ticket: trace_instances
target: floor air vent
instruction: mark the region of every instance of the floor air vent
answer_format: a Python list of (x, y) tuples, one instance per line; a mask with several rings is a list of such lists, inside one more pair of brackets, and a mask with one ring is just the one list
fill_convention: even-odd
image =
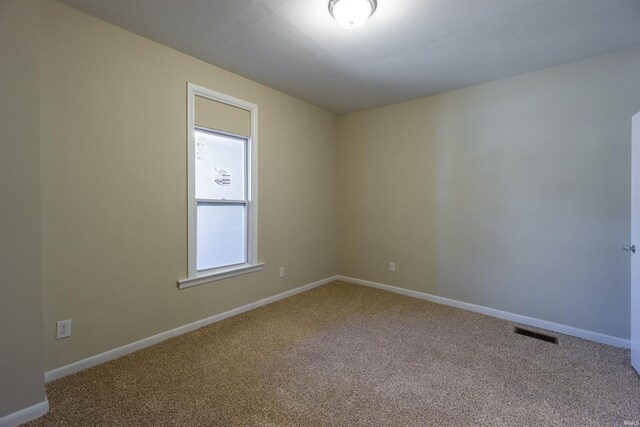
[(515, 327), (514, 333), (530, 337), (537, 339), (555, 344), (558, 344), (558, 340), (557, 337), (555, 337), (548, 335), (527, 330), (519, 327)]

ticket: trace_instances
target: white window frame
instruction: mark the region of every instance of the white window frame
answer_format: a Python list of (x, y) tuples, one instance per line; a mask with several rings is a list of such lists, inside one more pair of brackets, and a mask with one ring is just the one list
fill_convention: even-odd
[[(257, 158), (258, 134), (257, 130), (258, 112), (258, 106), (253, 104), (191, 83), (187, 83), (187, 99), (188, 121), (187, 125), (188, 157), (188, 206), (187, 210), (188, 220), (188, 278), (179, 280), (178, 285), (180, 289), (203, 284), (264, 269), (264, 263), (258, 262), (258, 223), (257, 219), (258, 205), (258, 165)], [(195, 124), (195, 96), (198, 96), (248, 111), (250, 115), (251, 126), (250, 135), (246, 137), (247, 144), (246, 155), (247, 190), (246, 204), (247, 226), (247, 262), (245, 263), (199, 271), (196, 267), (197, 227), (197, 212), (195, 192), (195, 132), (197, 128)], [(224, 130), (211, 129), (224, 135)]]

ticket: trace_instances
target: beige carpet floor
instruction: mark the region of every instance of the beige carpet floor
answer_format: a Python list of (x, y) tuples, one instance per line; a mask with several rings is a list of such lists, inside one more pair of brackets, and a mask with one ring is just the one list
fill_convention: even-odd
[(629, 351), (561, 335), (557, 345), (514, 334), (512, 323), (379, 290), (336, 282), (276, 303), (248, 312), (48, 384), (49, 414), (26, 425), (64, 426), (441, 426), (457, 425), (518, 426), (619, 426), (640, 420), (640, 377), (629, 366)]

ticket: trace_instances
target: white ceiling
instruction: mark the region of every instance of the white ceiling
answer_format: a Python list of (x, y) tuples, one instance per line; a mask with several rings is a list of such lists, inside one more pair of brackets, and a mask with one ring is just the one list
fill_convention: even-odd
[(349, 31), (338, 26), (328, 13), (328, 0), (60, 0), (66, 4), (148, 38), (337, 113), (350, 112), (403, 101), (564, 63), (640, 44), (640, 0), (379, 0), (376, 12), (363, 27)]

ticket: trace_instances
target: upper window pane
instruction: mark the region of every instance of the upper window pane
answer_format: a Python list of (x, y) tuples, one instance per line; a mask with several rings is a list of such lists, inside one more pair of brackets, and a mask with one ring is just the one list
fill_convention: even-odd
[(244, 200), (246, 193), (245, 169), (246, 165), (246, 139), (234, 137), (225, 135), (197, 130), (195, 134), (195, 153), (196, 157), (195, 174), (195, 199), (211, 199)]

